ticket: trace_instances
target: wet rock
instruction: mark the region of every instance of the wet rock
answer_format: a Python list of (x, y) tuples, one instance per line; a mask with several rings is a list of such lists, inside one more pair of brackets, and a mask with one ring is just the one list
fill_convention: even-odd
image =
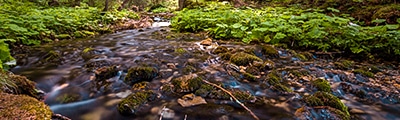
[(330, 85), (328, 81), (324, 79), (317, 79), (312, 81), (311, 80), (311, 84), (320, 91), (326, 92), (330, 92), (331, 90), (331, 89)]
[(71, 120), (71, 119), (67, 117), (60, 114), (53, 114), (51, 118), (51, 120)]
[(188, 94), (184, 95), (181, 99), (180, 97), (177, 101), (182, 107), (189, 107), (198, 105), (203, 104), (207, 104), (207, 103), (204, 98), (203, 98), (200, 96), (196, 96), (193, 94)]
[(220, 56), (222, 60), (230, 60), (232, 55), (231, 53), (222, 53), (218, 55)]
[(207, 38), (207, 39), (201, 41), (200, 44), (200, 45), (209, 46), (212, 44), (212, 39), (211, 38)]
[(41, 60), (39, 62), (40, 64), (44, 64), (57, 65), (61, 64), (63, 59), (61, 56), (62, 56), (60, 52), (58, 51), (50, 50), (52, 51), (47, 52), (46, 54), (42, 56)]
[(213, 50), (212, 53), (215, 54), (225, 53), (229, 52), (228, 48), (224, 46), (219, 46)]
[(87, 61), (95, 57), (97, 53), (97, 52), (94, 48), (88, 47), (90, 48), (86, 48), (83, 50), (82, 51), (80, 54), (82, 58), (86, 61)]
[(111, 66), (112, 64), (112, 62), (108, 60), (91, 60), (87, 62), (86, 62), (84, 66), (86, 69), (87, 67), (87, 71), (92, 71), (105, 66)]
[(374, 77), (374, 73), (361, 69), (357, 69), (353, 71), (355, 74), (360, 74), (367, 77), (373, 78)]
[(130, 85), (134, 85), (132, 84), (137, 83), (143, 81), (150, 81), (154, 79), (158, 75), (158, 71), (157, 68), (153, 67), (133, 67), (129, 69), (127, 74), (124, 80), (124, 82)]
[(174, 91), (179, 93), (186, 92), (193, 92), (199, 88), (202, 84), (202, 79), (195, 74), (192, 74), (188, 75), (184, 75), (184, 76), (172, 79), (171, 83), (172, 83)]
[(350, 114), (349, 115), (348, 109), (346, 105), (340, 101), (340, 99), (333, 95), (329, 93), (325, 92), (317, 92), (312, 95), (313, 96), (308, 96), (304, 97), (303, 101), (306, 102), (307, 105), (312, 107), (319, 106), (328, 106), (339, 110), (344, 113), (345, 116), (342, 117), (349, 118)]
[(66, 103), (70, 103), (75, 102), (83, 100), (82, 99), (81, 95), (78, 93), (68, 93), (61, 95), (56, 98), (56, 102), (57, 100), (58, 102), (63, 104)]
[(268, 45), (263, 45), (262, 48), (262, 53), (267, 57), (278, 57), (279, 55), (278, 51), (272, 46)]
[(271, 89), (279, 92), (282, 93), (292, 92), (293, 90), (286, 86), (287, 85), (279, 84), (275, 84), (271, 86), (273, 87)]
[(105, 66), (95, 70), (94, 73), (95, 71), (96, 80), (103, 80), (108, 79), (117, 75), (118, 75), (118, 71), (120, 71), (116, 68), (118, 67), (114, 65), (112, 66)]
[(132, 86), (132, 90), (135, 91), (149, 90), (150, 88), (149, 84), (151, 84), (149, 82), (145, 81), (137, 83), (136, 83)]
[(117, 110), (118, 110), (120, 114), (125, 115), (135, 115), (140, 111), (138, 111), (140, 107), (148, 102), (155, 100), (156, 96), (156, 94), (152, 91), (142, 91), (134, 93), (123, 99), (122, 100), (117, 106)]
[(253, 61), (264, 61), (256, 56), (242, 52), (238, 52), (240, 53), (237, 53), (231, 56), (230, 61), (235, 64), (241, 66), (245, 66), (251, 63), (253, 63)]
[(350, 116), (348, 115), (347, 115), (339, 110), (336, 109), (328, 106), (322, 107), (308, 107), (305, 106), (298, 108), (295, 113), (296, 118), (301, 119), (320, 119), (327, 120), (325, 119), (340, 120), (350, 120)]
[(11, 73), (7, 73), (0, 71), (0, 92), (3, 92), (12, 94), (16, 94), (20, 95), (22, 94), (30, 96), (35, 98), (39, 100), (43, 99), (43, 95), (45, 95), (40, 90), (36, 89), (36, 83), (26, 78), (25, 76), (15, 75)]
[(0, 102), (1, 100), (0, 109), (0, 119), (51, 119), (52, 115), (52, 112), (49, 107), (42, 102), (38, 101), (38, 100), (28, 96), (22, 95), (14, 95), (0, 92)]
[(336, 67), (336, 68), (344, 70), (348, 70), (352, 68), (354, 65), (354, 61), (346, 60), (340, 60), (342, 61), (334, 62), (334, 64)]
[(364, 114), (367, 112), (360, 109), (358, 109), (354, 108), (349, 111), (349, 112), (353, 114)]

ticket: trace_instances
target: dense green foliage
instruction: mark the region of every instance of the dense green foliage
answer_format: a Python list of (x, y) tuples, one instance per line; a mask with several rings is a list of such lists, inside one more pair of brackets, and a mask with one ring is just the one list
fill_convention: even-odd
[(95, 35), (95, 34), (109, 31), (109, 27), (107, 25), (126, 18), (138, 18), (138, 15), (125, 10), (121, 11), (112, 11), (106, 12), (103, 16), (100, 8), (90, 7), (84, 5), (84, 4), (79, 7), (41, 7), (36, 5), (36, 4), (24, 1), (9, 1), (4, 3), (0, 3), (0, 27), (0, 69), (4, 65), (3, 63), (14, 59), (10, 56), (7, 44), (11, 43), (29, 45), (36, 45), (45, 42), (49, 42), (58, 39), (66, 39), (77, 38)]
[[(350, 17), (334, 15), (328, 15), (323, 12), (328, 11), (338, 14), (339, 10), (333, 8), (329, 8), (325, 10), (311, 9), (306, 10), (295, 8), (273, 7), (265, 7), (260, 9), (244, 8), (239, 9), (220, 3), (213, 3), (202, 9), (187, 9), (177, 12), (177, 16), (172, 20), (172, 27), (179, 31), (206, 31), (215, 38), (220, 39), (239, 39), (246, 43), (255, 42), (262, 42), (274, 44), (283, 43), (293, 47), (315, 49), (326, 51), (342, 51), (351, 52), (357, 54), (373, 53), (388, 54), (393, 54), (400, 55), (400, 33), (398, 24), (389, 24), (377, 26), (362, 26), (351, 23), (354, 19)], [(385, 20), (379, 19), (373, 22), (384, 22)]]

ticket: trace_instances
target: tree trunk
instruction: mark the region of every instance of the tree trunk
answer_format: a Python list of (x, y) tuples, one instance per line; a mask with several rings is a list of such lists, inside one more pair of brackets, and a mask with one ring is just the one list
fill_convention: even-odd
[(123, 9), (127, 8), (125, 7), (126, 5), (127, 4), (131, 1), (129, 0), (124, 0), (120, 7), (117, 9), (120, 11)]
[(185, 4), (185, 1), (187, 0), (179, 0), (178, 4), (179, 8), (179, 10), (182, 10), (185, 6), (186, 8)]
[(88, 5), (92, 7), (96, 6), (95, 5), (95, 1), (93, 0), (89, 0)]
[(105, 0), (105, 6), (103, 10), (104, 11), (108, 11), (109, 4), (109, 0)]

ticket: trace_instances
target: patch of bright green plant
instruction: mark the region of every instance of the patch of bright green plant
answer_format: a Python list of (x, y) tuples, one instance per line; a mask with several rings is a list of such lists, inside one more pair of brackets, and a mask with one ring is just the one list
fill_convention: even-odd
[(90, 7), (83, 5), (80, 7), (54, 7), (44, 8), (30, 2), (24, 1), (6, 1), (0, 5), (0, 29), (0, 68), (3, 68), (4, 63), (13, 60), (9, 53), (8, 44), (12, 43), (28, 45), (37, 45), (43, 42), (48, 42), (57, 39), (67, 39), (81, 37), (91, 36), (101, 32), (109, 31), (107, 25), (115, 23), (115, 22), (129, 18), (138, 18), (137, 14), (125, 10), (121, 11), (112, 11), (106, 12), (103, 16), (100, 8)]
[[(202, 31), (206, 31), (213, 37), (219, 39), (236, 39), (248, 43), (255, 41), (263, 42), (273, 44), (283, 43), (295, 47), (314, 49), (325, 51), (339, 50), (354, 53), (354, 54), (369, 53), (391, 54), (400, 55), (400, 33), (398, 24), (389, 24), (371, 27), (352, 24), (353, 18), (347, 17), (341, 17), (333, 15), (329, 15), (323, 14), (324, 10), (310, 9), (306, 10), (294, 8), (278, 7), (265, 7), (260, 9), (244, 8), (234, 8), (229, 5), (219, 5), (219, 7), (210, 7), (214, 5), (210, 3), (209, 7), (199, 9), (185, 9), (176, 13), (171, 26), (178, 31), (190, 31), (195, 32)], [(334, 7), (329, 10), (335, 12)]]

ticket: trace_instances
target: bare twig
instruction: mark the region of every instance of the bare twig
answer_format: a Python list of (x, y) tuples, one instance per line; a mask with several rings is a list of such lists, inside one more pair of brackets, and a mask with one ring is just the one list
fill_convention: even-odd
[(247, 110), (255, 120), (259, 120), (259, 118), (248, 108), (235, 97), (232, 93), (225, 89), (220, 86), (205, 80), (201, 80), (204, 82), (208, 84), (216, 87), (220, 89), (232, 97), (235, 101), (237, 103)]

